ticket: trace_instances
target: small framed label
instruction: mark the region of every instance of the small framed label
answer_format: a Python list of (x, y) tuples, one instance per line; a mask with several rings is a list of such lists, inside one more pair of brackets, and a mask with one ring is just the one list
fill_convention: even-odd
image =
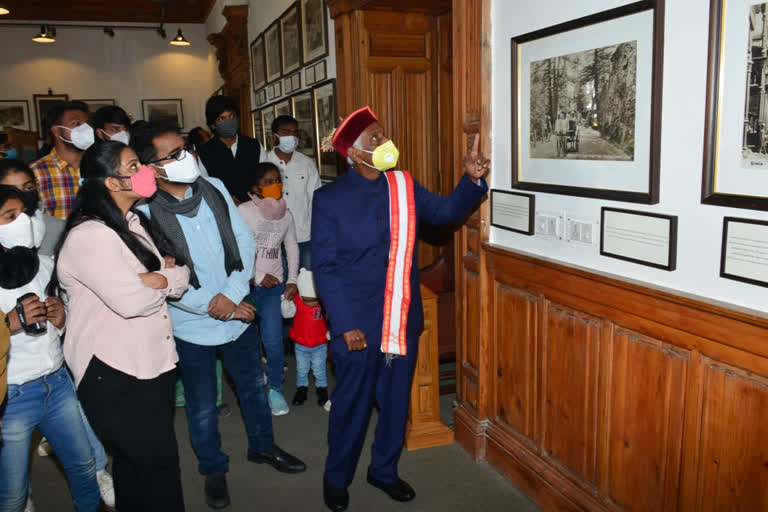
[(768, 287), (768, 221), (728, 217), (724, 217), (720, 276), (726, 278), (764, 287)]
[(535, 196), (531, 194), (526, 194), (493, 189), (491, 192), (491, 225), (503, 229), (531, 236), (534, 234), (535, 204)]
[(676, 266), (677, 228), (678, 221), (677, 216), (672, 216), (631, 210), (603, 207), (601, 211), (601, 222), (600, 255), (624, 260), (669, 271), (675, 270)]

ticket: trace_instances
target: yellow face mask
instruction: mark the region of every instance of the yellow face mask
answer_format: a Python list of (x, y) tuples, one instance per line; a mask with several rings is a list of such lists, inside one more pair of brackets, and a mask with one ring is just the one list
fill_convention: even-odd
[(268, 198), (279, 199), (282, 197), (282, 190), (283, 186), (282, 183), (275, 183), (262, 187), (261, 188), (261, 193), (264, 198)]
[[(373, 169), (374, 168), (382, 172), (393, 168), (397, 165), (399, 155), (399, 151), (391, 140), (379, 146), (373, 151), (360, 150), (372, 154)], [(366, 165), (371, 165), (366, 163)]]

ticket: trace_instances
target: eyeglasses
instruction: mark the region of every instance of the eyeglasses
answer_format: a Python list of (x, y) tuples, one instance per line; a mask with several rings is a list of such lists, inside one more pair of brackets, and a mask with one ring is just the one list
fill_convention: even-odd
[(165, 157), (148, 162), (150, 164), (155, 164), (164, 161), (169, 160), (173, 160), (180, 161), (186, 158), (187, 154), (186, 150), (182, 148), (175, 151), (169, 155)]

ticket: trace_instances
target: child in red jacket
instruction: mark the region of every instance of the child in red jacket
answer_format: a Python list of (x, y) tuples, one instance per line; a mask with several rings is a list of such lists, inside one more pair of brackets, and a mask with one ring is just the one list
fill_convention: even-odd
[(297, 366), (297, 390), (292, 402), (295, 406), (303, 404), (307, 400), (310, 366), (314, 375), (318, 402), (326, 411), (330, 410), (330, 401), (328, 397), (326, 370), (328, 332), (322, 308), (317, 298), (311, 271), (302, 268), (299, 273), (297, 282), (298, 292), (294, 297), (292, 302), (284, 301), (282, 305), (283, 316), (287, 318), (293, 317), (294, 321), (289, 333), (290, 338), (295, 342), (295, 350)]

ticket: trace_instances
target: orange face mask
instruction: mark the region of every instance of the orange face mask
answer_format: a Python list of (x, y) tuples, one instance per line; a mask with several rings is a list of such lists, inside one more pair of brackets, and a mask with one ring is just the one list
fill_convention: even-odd
[(282, 197), (282, 190), (283, 186), (282, 183), (273, 183), (273, 184), (261, 187), (261, 194), (264, 198), (268, 198), (279, 199)]

